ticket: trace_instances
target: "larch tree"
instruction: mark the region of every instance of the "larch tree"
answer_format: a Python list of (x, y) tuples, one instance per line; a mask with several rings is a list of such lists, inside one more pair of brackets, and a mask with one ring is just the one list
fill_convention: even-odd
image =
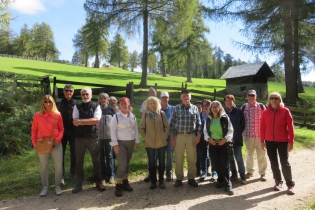
[(120, 68), (128, 66), (129, 58), (129, 54), (128, 49), (125, 43), (125, 41), (120, 34), (116, 34), (113, 41), (111, 43), (109, 49), (109, 62)]

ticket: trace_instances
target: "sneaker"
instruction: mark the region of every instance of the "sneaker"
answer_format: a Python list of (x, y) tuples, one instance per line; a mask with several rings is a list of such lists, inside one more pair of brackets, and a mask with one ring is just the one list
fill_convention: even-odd
[(122, 184), (117, 184), (116, 183), (115, 194), (117, 197), (121, 197), (122, 195)]
[(134, 190), (133, 189), (130, 185), (128, 179), (124, 180), (123, 179), (122, 188), (123, 190), (130, 191), (130, 192)]
[(65, 182), (63, 177), (61, 180), (61, 184), (65, 185)]
[(288, 187), (287, 192), (288, 195), (294, 195), (295, 193), (294, 189), (292, 188), (294, 187)]
[(169, 174), (167, 175), (166, 176), (166, 181), (169, 182), (171, 181), (171, 175)]
[(232, 186), (227, 186), (229, 187), (225, 187), (225, 191), (228, 192), (228, 195), (234, 195), (234, 190), (233, 192)]
[(62, 191), (60, 187), (61, 186), (55, 186), (55, 191), (56, 195), (62, 195)]
[(114, 184), (115, 182), (115, 180), (113, 176), (112, 175), (109, 179), (109, 184)]
[(280, 182), (276, 182), (275, 186), (272, 188), (276, 191), (280, 191), (282, 187), (282, 183), (283, 183), (281, 180)]
[(151, 183), (150, 188), (151, 189), (155, 189), (156, 187), (156, 183)]
[(214, 170), (212, 173), (212, 179), (211, 177), (210, 181), (215, 182), (218, 178), (217, 174)]
[(265, 174), (263, 175), (261, 175), (260, 180), (260, 181), (264, 181), (262, 182), (267, 181)]
[(145, 177), (144, 181), (146, 182), (150, 182), (150, 175), (149, 174)]
[(238, 175), (236, 174), (232, 174), (232, 176), (230, 178), (231, 181), (235, 181), (238, 180)]
[(198, 183), (194, 180), (196, 179), (189, 179), (188, 182), (188, 184), (194, 187), (198, 187)]
[(241, 184), (243, 185), (247, 184), (247, 182), (246, 177), (242, 177), (241, 180)]
[(76, 185), (75, 188), (72, 189), (72, 193), (76, 194), (77, 193), (81, 191), (82, 191), (82, 185)]
[(43, 187), (43, 188), (40, 194), (38, 195), (42, 197), (46, 195), (48, 191), (48, 187)]
[(204, 181), (206, 177), (206, 172), (204, 171), (203, 170), (200, 176), (199, 181)]
[(247, 179), (251, 178), (253, 175), (253, 173), (248, 173), (245, 175), (246, 179)]
[(160, 189), (165, 189), (166, 188), (164, 182), (160, 182), (159, 185)]
[(105, 187), (102, 182), (103, 181), (97, 181), (96, 183), (96, 187), (98, 191), (105, 191)]
[(180, 187), (182, 185), (182, 181), (178, 180), (176, 180), (174, 184), (174, 187)]

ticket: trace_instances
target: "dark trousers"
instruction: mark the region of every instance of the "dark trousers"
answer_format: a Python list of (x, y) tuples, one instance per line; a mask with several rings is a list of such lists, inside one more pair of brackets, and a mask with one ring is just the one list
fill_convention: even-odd
[(72, 176), (75, 175), (76, 158), (75, 155), (75, 141), (74, 132), (69, 130), (65, 128), (65, 131), (62, 139), (63, 155), (63, 160), (62, 164), (63, 170), (63, 177), (65, 174), (65, 170), (64, 163), (66, 147), (68, 142), (69, 142), (70, 150), (70, 173)]
[(205, 145), (205, 147), (198, 147), (197, 145), (196, 149), (197, 147), (197, 160), (196, 164), (197, 172), (201, 170), (207, 172), (208, 172), (209, 165), (210, 163), (208, 153), (208, 149)]
[(271, 167), (273, 174), (273, 178), (274, 178), (276, 182), (278, 182), (282, 181), (280, 170), (279, 168), (278, 155), (279, 153), (280, 162), (282, 170), (282, 173), (286, 182), (287, 187), (294, 187), (295, 183), (292, 180), (291, 166), (289, 162), (288, 163), (289, 153), (287, 149), (288, 143), (289, 142), (287, 142), (286, 142), (265, 141), (266, 143), (267, 153), (270, 161)]
[(83, 183), (84, 177), (84, 172), (83, 168), (84, 160), (86, 149), (88, 149), (92, 158), (94, 177), (95, 181), (101, 181), (101, 173), (99, 157), (100, 152), (99, 149), (99, 141), (98, 137), (90, 137), (88, 138), (75, 138), (76, 144), (75, 143), (76, 159), (76, 165), (75, 172), (77, 183), (77, 185), (81, 185)]
[(230, 150), (229, 158), (230, 160), (230, 169), (232, 173), (232, 175), (237, 175), (237, 172), (235, 163), (234, 159), (235, 157), (238, 166), (238, 170), (241, 178), (245, 178), (245, 169), (243, 157), (242, 152), (242, 146), (237, 145), (233, 145), (232, 149), (231, 147)]
[[(113, 177), (115, 176), (114, 169), (114, 163), (113, 148), (110, 144), (111, 139), (106, 139), (104, 140), (99, 140), (100, 156), (99, 160), (100, 158), (101, 169), (102, 179)], [(105, 162), (106, 159), (106, 164)]]
[(157, 182), (156, 169), (156, 160), (155, 158), (157, 154), (157, 159), (159, 160), (159, 164), (158, 168), (159, 174), (159, 182), (163, 182), (164, 181), (165, 163), (165, 155), (166, 147), (161, 147), (161, 148), (154, 149), (156, 148), (146, 148), (147, 156), (148, 156), (149, 170), (150, 177), (151, 183), (155, 183)]
[(227, 187), (231, 186), (231, 184), (229, 174), (229, 147), (226, 143), (222, 146), (217, 146), (219, 145), (214, 146), (211, 144), (209, 144), (210, 156), (210, 157), (213, 161), (214, 165), (214, 167), (216, 170), (218, 177), (217, 181), (225, 185), (225, 187)]

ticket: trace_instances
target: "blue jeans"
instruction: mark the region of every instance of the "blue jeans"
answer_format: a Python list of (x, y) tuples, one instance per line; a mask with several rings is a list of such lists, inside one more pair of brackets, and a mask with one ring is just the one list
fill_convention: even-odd
[(231, 149), (229, 155), (230, 165), (230, 169), (233, 175), (236, 175), (237, 173), (236, 167), (235, 163), (234, 158), (235, 157), (238, 167), (238, 170), (241, 178), (245, 178), (245, 171), (244, 162), (242, 154), (242, 146), (234, 145), (233, 144), (233, 149)]
[(172, 173), (172, 153), (174, 150), (174, 149), (171, 144), (170, 135), (168, 138), (168, 143), (166, 147), (167, 158), (166, 165), (166, 175), (171, 175)]
[(159, 161), (158, 172), (159, 170), (159, 182), (163, 182), (164, 180), (165, 162), (165, 153), (166, 147), (163, 147), (159, 148), (146, 148), (147, 155), (148, 157), (149, 167), (149, 171), (151, 183), (155, 183), (157, 182), (156, 171), (156, 162), (155, 158), (156, 154)]
[[(111, 176), (113, 177), (115, 176), (114, 169), (114, 164), (113, 147), (109, 144), (111, 140), (109, 139), (105, 139), (107, 140), (101, 140), (99, 141), (100, 155), (99, 160), (100, 158), (101, 171), (102, 177), (103, 179), (108, 178), (108, 180)], [(105, 162), (106, 159), (106, 164)]]
[(206, 147), (198, 147), (197, 145), (196, 149), (197, 147), (197, 160), (196, 164), (197, 172), (201, 170), (206, 172), (207, 173), (208, 173), (209, 163), (209, 155), (208, 148)]

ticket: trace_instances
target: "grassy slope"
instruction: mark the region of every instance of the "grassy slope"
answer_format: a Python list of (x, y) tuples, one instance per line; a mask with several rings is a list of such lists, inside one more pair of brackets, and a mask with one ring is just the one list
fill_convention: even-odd
[[(49, 74), (62, 80), (81, 81), (85, 81), (104, 84), (125, 86), (129, 82), (140, 84), (141, 74), (130, 72), (113, 67), (101, 69), (95, 69), (47, 62), (7, 58), (0, 57), (0, 71), (6, 71), (11, 73), (22, 74), (39, 77)], [(37, 156), (34, 151), (27, 151), (22, 155), (16, 156), (5, 161), (0, 161), (1, 174), (0, 185), (0, 200), (7, 198), (38, 194), (41, 187), (39, 179), (39, 164)], [(188, 83), (188, 88), (213, 92), (214, 87), (219, 91), (225, 90), (225, 81), (212, 79), (199, 79), (193, 78), (193, 83)], [(131, 176), (137, 176), (146, 173), (146, 165), (145, 150), (142, 144), (140, 150), (134, 152), (131, 164)], [(156, 83), (162, 86), (168, 86), (181, 87), (181, 83), (186, 81), (187, 78), (171, 76), (164, 78), (159, 75), (148, 75), (148, 85), (153, 85)], [(315, 131), (300, 129), (296, 129), (296, 146), (300, 147), (314, 145)], [(306, 93), (298, 95), (303, 99), (315, 102), (315, 88), (305, 88)], [(285, 95), (285, 85), (280, 83), (269, 82), (269, 92), (277, 91)], [(90, 154), (86, 155), (85, 168), (86, 178), (92, 175), (92, 168)], [(139, 108), (141, 104), (137, 101), (134, 105), (134, 112), (138, 118), (138, 123), (140, 119)], [(71, 188), (74, 184), (69, 177), (66, 176), (67, 185), (63, 188)], [(50, 164), (51, 169), (50, 178), (50, 183), (53, 183), (53, 164)], [(66, 155), (66, 162), (69, 162), (69, 155)], [(66, 173), (69, 173), (68, 165), (66, 165)], [(91, 182), (85, 181), (86, 184), (91, 184)]]

